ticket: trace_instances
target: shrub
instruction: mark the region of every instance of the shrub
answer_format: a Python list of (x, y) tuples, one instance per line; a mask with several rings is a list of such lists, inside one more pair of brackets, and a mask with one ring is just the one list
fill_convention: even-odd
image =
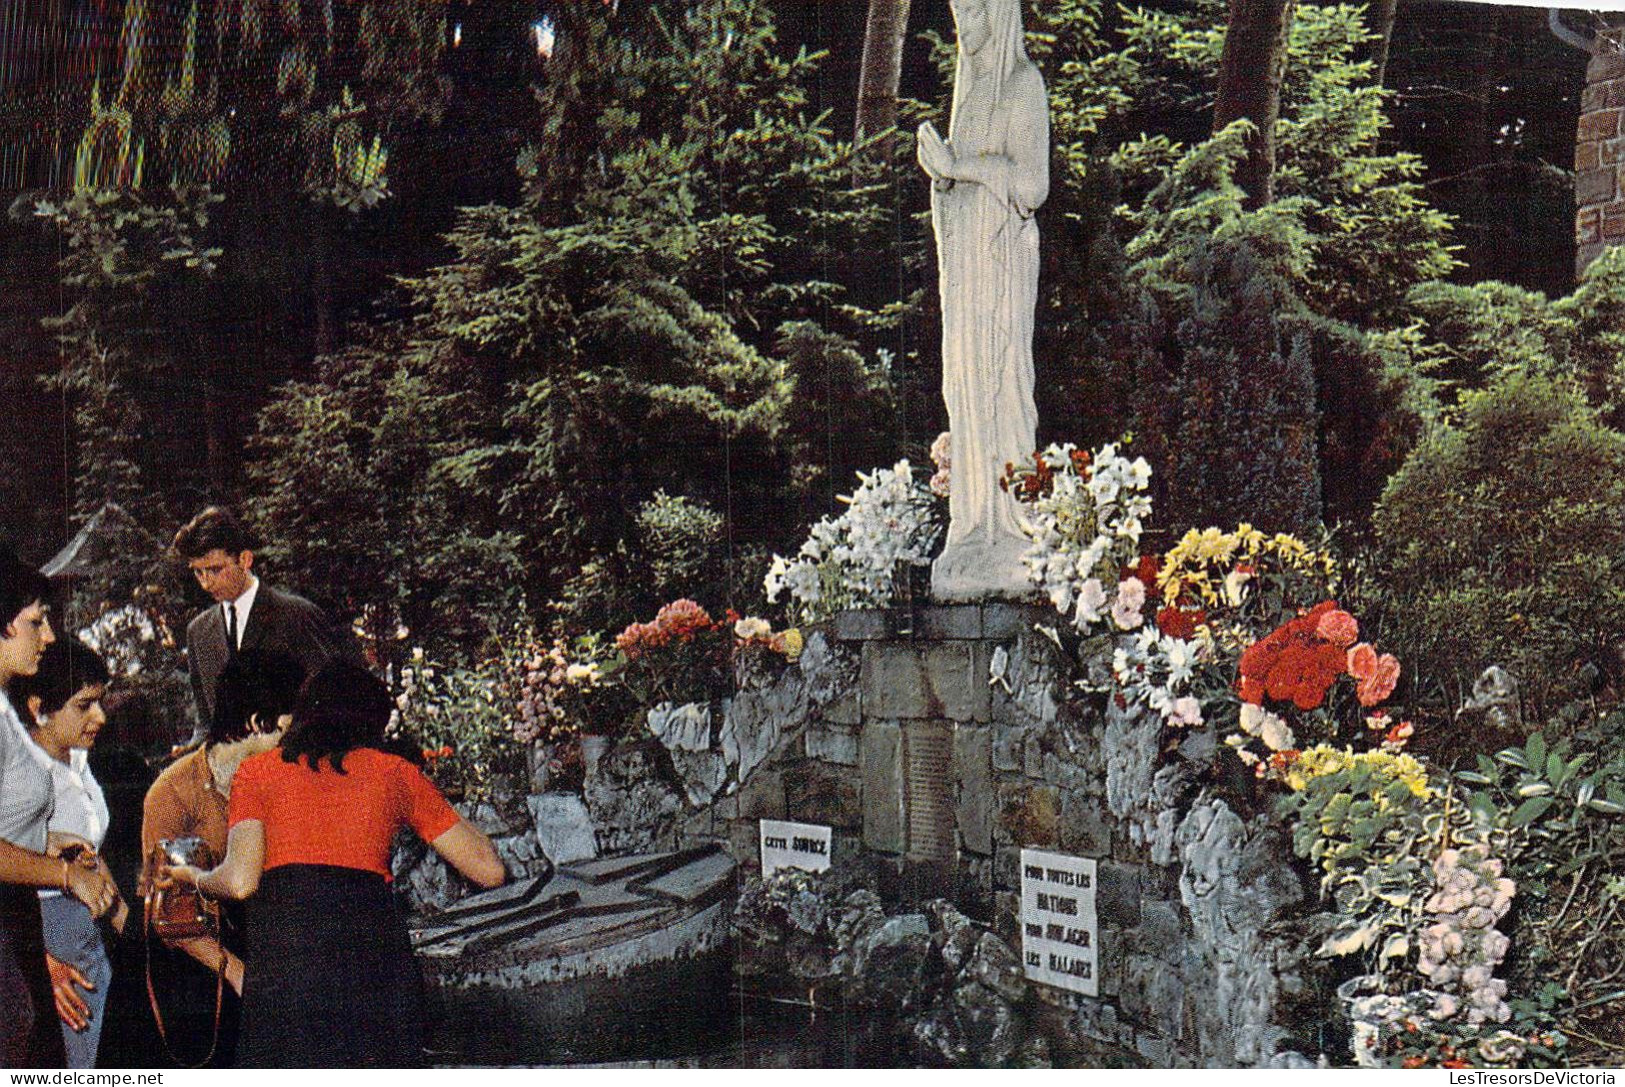
[(1374, 518), (1378, 566), (1385, 572), (1377, 591), (1387, 604), (1385, 634), (1418, 672), (1443, 681), (1453, 706), (1481, 668), (1496, 662), (1512, 670), (1536, 705), (1575, 691), (1586, 662), (1614, 671), (1615, 648), (1625, 634), (1625, 521), (1625, 437), (1601, 424), (1577, 387), (1551, 377), (1511, 371), (1483, 391), (1463, 395), (1458, 422), (1434, 433), (1415, 450), (1388, 484)]

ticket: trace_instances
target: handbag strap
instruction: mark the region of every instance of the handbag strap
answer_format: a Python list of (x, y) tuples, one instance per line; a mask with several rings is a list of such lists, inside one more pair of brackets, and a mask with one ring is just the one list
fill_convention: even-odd
[(162, 1044), (171, 1061), (182, 1068), (201, 1069), (212, 1060), (218, 1047), (223, 1003), (224, 978), (227, 959), (227, 953), (217, 930), (216, 943), (220, 950), (220, 959), (217, 968), (217, 980), (211, 1044), (205, 1056), (197, 1064), (190, 1064), (178, 1057), (170, 1043), (152, 975), (152, 922), (155, 898), (164, 892), (152, 888), (143, 898), (143, 944), (145, 955), (145, 982), (150, 1005)]

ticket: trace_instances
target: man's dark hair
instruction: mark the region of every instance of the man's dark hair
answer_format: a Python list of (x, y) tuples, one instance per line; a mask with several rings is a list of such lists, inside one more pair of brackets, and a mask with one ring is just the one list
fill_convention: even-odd
[(361, 667), (338, 659), (323, 666), (305, 682), (293, 711), (293, 720), (280, 745), (283, 760), (293, 764), (303, 759), (312, 770), (321, 770), (320, 761), (326, 758), (336, 772), (343, 773), (342, 757), (357, 748), (384, 748), (384, 734), (395, 704), (385, 683)]
[(209, 506), (199, 513), (176, 533), (173, 543), (174, 550), (183, 558), (189, 561), (201, 558), (217, 548), (232, 557), (255, 547), (252, 536), (235, 515), (223, 507)]
[(10, 549), (0, 549), (0, 636), (10, 626), (24, 609), (35, 603), (48, 603), (51, 596), (51, 585), (48, 579), (36, 569), (24, 563)]
[(40, 697), (41, 712), (48, 715), (57, 712), (81, 689), (92, 686), (105, 686), (111, 679), (110, 671), (102, 658), (76, 637), (64, 636), (47, 647), (42, 656), (36, 674), (17, 677), (11, 686), (15, 705), (20, 713), (30, 697)]
[(252, 720), (257, 716), (263, 727), (273, 727), (277, 718), (292, 711), (305, 676), (304, 667), (290, 654), (250, 648), (240, 651), (226, 663), (217, 682), (213, 715), (210, 723), (208, 740), (210, 744), (228, 743), (244, 738), (253, 732)]

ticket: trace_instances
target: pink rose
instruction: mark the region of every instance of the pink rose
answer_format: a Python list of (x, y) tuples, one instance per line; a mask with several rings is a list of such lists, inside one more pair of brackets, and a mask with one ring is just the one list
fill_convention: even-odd
[(1357, 698), (1362, 706), (1370, 707), (1384, 700), (1393, 692), (1400, 675), (1400, 664), (1392, 654), (1383, 654), (1378, 658), (1374, 668), (1368, 677), (1359, 680), (1356, 692)]
[(1358, 622), (1351, 614), (1340, 609), (1334, 609), (1321, 616), (1317, 624), (1315, 632), (1317, 636), (1340, 648), (1346, 648), (1354, 644), (1358, 636)]
[(1362, 681), (1370, 678), (1375, 672), (1378, 659), (1377, 651), (1368, 643), (1358, 643), (1348, 650), (1347, 659), (1347, 672), (1357, 680)]

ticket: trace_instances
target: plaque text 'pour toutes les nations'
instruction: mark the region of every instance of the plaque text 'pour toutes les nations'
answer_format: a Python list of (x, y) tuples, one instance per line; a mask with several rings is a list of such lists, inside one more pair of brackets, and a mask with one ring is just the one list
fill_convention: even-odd
[(1098, 995), (1098, 928), (1096, 912), (1096, 860), (1025, 848), (1021, 853), (1021, 915), (1024, 970), (1031, 980), (1093, 997)]

